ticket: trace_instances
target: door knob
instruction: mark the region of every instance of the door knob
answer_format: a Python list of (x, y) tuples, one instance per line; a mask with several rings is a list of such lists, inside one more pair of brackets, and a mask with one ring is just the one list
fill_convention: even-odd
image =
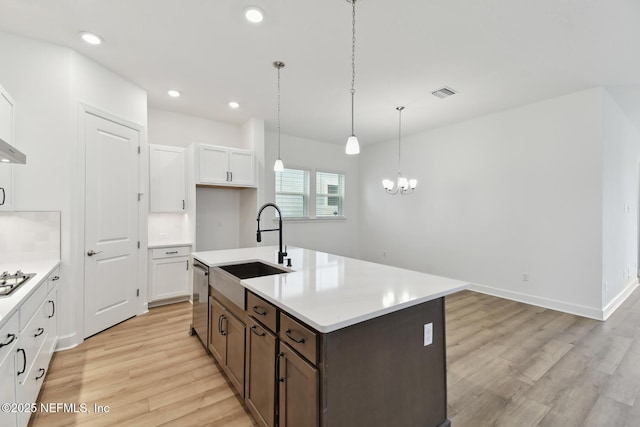
[(88, 256), (93, 256), (102, 252), (102, 251), (95, 252), (94, 250), (89, 250), (87, 253)]

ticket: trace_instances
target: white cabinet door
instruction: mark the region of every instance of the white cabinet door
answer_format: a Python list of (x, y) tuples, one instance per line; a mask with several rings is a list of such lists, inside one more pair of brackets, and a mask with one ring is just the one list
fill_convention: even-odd
[(198, 162), (199, 168), (197, 184), (219, 185), (245, 187), (254, 187), (256, 184), (255, 161), (255, 155), (252, 151), (209, 145), (199, 145), (198, 150)]
[[(0, 403), (16, 403), (16, 367), (15, 363), (16, 353), (16, 348), (19, 332), (18, 315), (16, 312), (0, 330)], [(17, 422), (16, 412), (0, 411), (0, 426), (15, 426)]]
[(150, 212), (185, 212), (186, 208), (185, 158), (184, 149), (179, 147), (175, 147), (158, 145), (149, 145), (150, 155)]
[(231, 173), (230, 180), (230, 184), (234, 185), (251, 186), (255, 186), (255, 170), (254, 153), (246, 150), (229, 149), (229, 168)]
[(152, 294), (151, 298), (153, 301), (189, 295), (188, 257), (174, 257), (170, 258), (154, 259), (152, 262)]
[[(14, 101), (2, 86), (0, 86), (0, 138), (9, 144), (14, 145)], [(12, 210), (12, 192), (13, 182), (12, 165), (0, 163), (0, 211), (7, 211)]]
[[(16, 376), (14, 351), (0, 363), (0, 403), (7, 404), (15, 403), (16, 401), (15, 374)], [(0, 413), (0, 425), (13, 427), (16, 426), (17, 420), (16, 414), (17, 413), (3, 410)]]
[(223, 147), (204, 145), (199, 145), (199, 182), (205, 184), (218, 184), (227, 185), (229, 178), (229, 171), (228, 150)]

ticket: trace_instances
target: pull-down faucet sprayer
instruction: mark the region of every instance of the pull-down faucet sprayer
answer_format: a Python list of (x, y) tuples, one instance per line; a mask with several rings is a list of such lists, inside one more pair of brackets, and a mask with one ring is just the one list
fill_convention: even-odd
[[(257, 243), (262, 241), (261, 233), (264, 232), (275, 231), (279, 231), (279, 241), (278, 264), (284, 264), (284, 257), (288, 255), (286, 251), (283, 252), (282, 237), (282, 216), (281, 212), (279, 208), (276, 204), (272, 203), (266, 203), (259, 209), (257, 217), (257, 235), (256, 233)], [(262, 230), (260, 228), (260, 219), (262, 212), (265, 208), (270, 206), (274, 207), (277, 211), (279, 215), (279, 226), (278, 228)]]

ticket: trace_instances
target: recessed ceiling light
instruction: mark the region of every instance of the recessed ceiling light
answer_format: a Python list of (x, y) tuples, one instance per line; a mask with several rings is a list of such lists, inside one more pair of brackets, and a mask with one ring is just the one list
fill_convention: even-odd
[(180, 96), (181, 94), (179, 91), (175, 90), (168, 90), (168, 95), (174, 98), (176, 98)]
[(245, 11), (245, 17), (249, 22), (254, 23), (258, 23), (262, 22), (264, 18), (264, 14), (262, 10), (257, 7), (253, 6), (248, 8)]
[(238, 102), (232, 101), (228, 103), (229, 107), (233, 109), (236, 109), (240, 107), (238, 106), (240, 106)]
[(88, 43), (92, 45), (100, 45), (103, 41), (103, 39), (99, 36), (93, 33), (89, 32), (84, 32), (84, 31), (80, 33), (83, 40)]
[(0, 158), (0, 162), (9, 163), (10, 161), (9, 159), (3, 158), (1, 160)]

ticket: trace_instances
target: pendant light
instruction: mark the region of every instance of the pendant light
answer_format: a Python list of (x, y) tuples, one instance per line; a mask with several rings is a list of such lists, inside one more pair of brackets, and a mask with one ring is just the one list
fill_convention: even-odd
[(355, 83), (355, 12), (355, 4), (357, 0), (346, 0), (352, 4), (352, 62), (351, 66), (352, 66), (351, 95), (351, 135), (348, 137), (345, 149), (346, 154), (352, 155), (360, 153), (360, 148), (358, 140), (354, 132), (354, 97), (355, 91), (354, 87)]
[(417, 179), (410, 179), (402, 176), (401, 171), (401, 122), (402, 112), (405, 107), (399, 106), (395, 108), (399, 113), (398, 152), (398, 172), (395, 184), (391, 179), (385, 179), (382, 181), (385, 191), (389, 194), (393, 195), (398, 194), (403, 195), (412, 193), (417, 185)]
[(280, 113), (280, 70), (286, 65), (280, 61), (276, 61), (272, 64), (277, 70), (277, 109), (278, 131), (278, 155), (277, 159), (274, 164), (274, 172), (281, 172), (284, 170), (284, 166), (280, 156), (281, 138)]

